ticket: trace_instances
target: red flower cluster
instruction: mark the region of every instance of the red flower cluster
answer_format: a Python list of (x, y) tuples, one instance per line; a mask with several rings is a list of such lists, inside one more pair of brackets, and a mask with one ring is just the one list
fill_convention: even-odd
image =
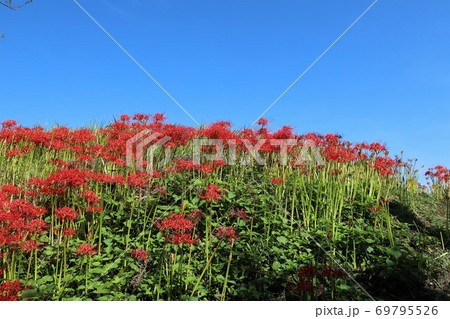
[(218, 185), (213, 184), (209, 184), (205, 192), (201, 195), (199, 195), (199, 197), (206, 200), (210, 202), (214, 202), (220, 200), (222, 197), (223, 190), (220, 189)]
[(198, 239), (193, 238), (191, 232), (194, 226), (194, 224), (190, 219), (186, 218), (180, 213), (174, 214), (167, 219), (162, 221), (163, 222), (156, 223), (157, 228), (159, 228), (161, 233), (163, 234), (167, 242), (178, 245), (183, 244), (181, 243), (194, 244)]
[(342, 278), (346, 277), (346, 273), (339, 268), (326, 267), (321, 270), (314, 266), (311, 265), (300, 268), (298, 271), (299, 280), (297, 281), (296, 292), (300, 294), (304, 292), (311, 294), (315, 293), (319, 293), (323, 289), (323, 285), (319, 284), (318, 282), (314, 283), (314, 278), (328, 278), (333, 279), (338, 278)]
[(63, 228), (63, 234), (68, 237), (72, 237), (76, 235), (76, 230), (74, 229), (69, 228), (65, 228), (64, 230)]
[(223, 239), (228, 240), (231, 245), (235, 239), (239, 238), (239, 237), (235, 230), (230, 226), (231, 227), (220, 226), (215, 234), (215, 236), (221, 239)]
[(443, 166), (439, 165), (429, 169), (426, 173), (426, 176), (438, 179), (444, 183), (449, 183), (450, 181), (450, 170)]
[(97, 195), (93, 191), (89, 190), (87, 190), (83, 192), (82, 196), (84, 200), (88, 203), (99, 203), (101, 202)]
[(184, 218), (183, 214), (179, 213), (173, 215), (167, 219), (157, 224), (157, 227), (161, 229), (169, 229), (177, 231), (183, 230), (187, 230), (192, 229), (194, 225), (193, 224), (189, 219), (185, 218)]
[(301, 278), (310, 278), (316, 276), (321, 276), (327, 278), (342, 278), (346, 276), (345, 272), (338, 268), (326, 267), (321, 270), (318, 268), (314, 266), (310, 265), (302, 267), (298, 271), (298, 276)]
[(153, 116), (153, 120), (157, 122), (162, 122), (166, 120), (166, 116), (165, 118), (164, 114), (160, 113), (155, 113)]
[(243, 220), (244, 221), (248, 221), (249, 217), (245, 209), (241, 209), (237, 210), (233, 210), (229, 215), (229, 218), (239, 218)]
[(99, 206), (93, 206), (91, 205), (86, 208), (87, 213), (88, 212), (93, 213), (99, 213), (103, 212), (103, 208)]
[(25, 147), (21, 149), (13, 149), (6, 151), (6, 156), (10, 157), (8, 158), (20, 157), (29, 152), (30, 152), (30, 148), (26, 147)]
[(275, 185), (280, 184), (284, 183), (283, 182), (283, 179), (281, 178), (272, 178), (271, 181), (271, 183)]
[[(79, 210), (95, 213), (103, 212), (99, 195), (89, 189), (94, 183), (98, 186), (106, 185), (137, 188), (142, 194), (157, 193), (166, 196), (165, 179), (160, 184), (159, 178), (165, 178), (172, 174), (209, 174), (223, 167), (226, 172), (226, 163), (219, 159), (200, 163), (179, 159), (173, 165), (151, 174), (126, 169), (127, 141), (143, 130), (148, 130), (161, 134), (153, 143), (164, 137), (170, 137), (170, 141), (164, 145), (167, 149), (189, 145), (194, 138), (206, 138), (223, 140), (226, 149), (232, 139), (238, 152), (245, 156), (249, 146), (261, 146), (259, 151), (267, 153), (278, 152), (282, 146), (271, 144), (270, 140), (283, 141), (290, 138), (295, 142), (287, 146), (288, 154), (294, 156), (308, 143), (318, 147), (320, 154), (331, 164), (326, 172), (339, 179), (349, 174), (339, 163), (361, 163), (375, 171), (381, 176), (390, 176), (396, 174), (400, 167), (408, 166), (399, 159), (390, 159), (386, 146), (376, 143), (368, 144), (364, 143), (356, 144), (345, 141), (337, 134), (318, 135), (314, 133), (297, 135), (292, 127), (286, 126), (273, 132), (266, 127), (269, 123), (264, 117), (256, 121), (260, 127), (253, 129), (233, 130), (230, 122), (217, 122), (197, 129), (179, 125), (166, 124), (164, 114), (157, 113), (152, 116), (147, 114), (121, 115), (120, 120), (99, 130), (79, 129), (73, 130), (66, 127), (57, 127), (47, 130), (41, 127), (28, 128), (19, 126), (17, 122), (12, 120), (1, 122), (0, 141), (4, 147), (0, 157), (26, 171), (32, 156), (24, 155), (36, 149), (36, 154), (50, 153), (49, 175), (39, 178), (31, 178), (19, 187), (12, 185), (0, 185), (0, 260), (10, 258), (12, 252), (17, 256), (37, 250), (42, 246), (41, 242), (49, 226), (44, 219), (46, 209), (35, 204), (49, 198), (48, 207), (54, 207), (55, 203), (66, 203), (67, 195), (74, 196), (73, 207), (56, 208), (54, 212), (59, 221), (52, 232), (58, 236), (74, 237), (79, 227), (74, 223), (79, 215)], [(168, 243), (179, 245), (183, 243), (192, 244), (197, 241), (193, 234), (194, 227), (204, 216), (198, 209), (185, 214), (174, 214), (156, 225)], [(326, 278), (340, 278), (345, 275), (339, 269), (327, 268), (320, 270), (310, 265), (299, 270), (299, 288), (309, 291), (315, 287), (308, 278), (319, 276)], [(449, 185), (450, 169), (437, 165), (425, 174), (440, 184)], [(18, 282), (6, 282), (0, 285), (0, 298), (14, 299), (22, 288)], [(198, 196), (210, 202), (221, 200), (225, 192), (217, 185), (211, 184)], [(215, 236), (233, 243), (238, 236), (233, 227), (218, 227)], [(90, 256), (95, 253), (94, 246), (83, 244), (77, 248), (76, 254)], [(248, 220), (248, 215), (243, 208), (230, 213), (229, 218)], [(130, 253), (138, 260), (147, 261), (147, 252), (137, 248)], [(381, 199), (379, 205), (368, 208), (373, 212), (380, 211), (389, 200)], [(304, 165), (289, 161), (301, 169), (302, 174), (311, 174)], [(274, 178), (269, 181), (275, 185), (284, 184), (283, 178)], [(218, 149), (214, 146), (205, 146), (205, 151), (214, 152)], [(0, 275), (9, 276), (7, 268), (0, 269)], [(278, 160), (278, 156), (266, 156)], [(318, 171), (326, 166), (317, 166)], [(30, 173), (35, 170), (30, 165)], [(145, 168), (147, 163), (142, 163)]]
[(81, 186), (86, 185), (88, 181), (85, 172), (81, 171), (73, 170), (61, 170), (51, 174), (44, 180), (36, 178), (30, 179), (29, 184), (31, 186), (35, 186), (40, 189), (41, 192), (45, 194), (64, 194), (67, 189), (74, 188)]
[(257, 122), (258, 125), (265, 126), (269, 124), (268, 120), (265, 118), (260, 118)]
[(148, 121), (150, 119), (150, 115), (144, 114), (138, 114), (140, 113), (133, 115), (133, 120), (142, 121), (140, 122)]
[(73, 221), (77, 219), (78, 217), (78, 213), (71, 208), (67, 207), (63, 207), (56, 210), (55, 213), (57, 218), (63, 221), (66, 220)]
[(22, 242), (20, 248), (27, 253), (37, 250), (39, 248), (39, 244), (36, 240), (32, 239), (29, 239)]
[(93, 246), (85, 243), (82, 243), (78, 248), (76, 252), (77, 255), (84, 255), (89, 257), (95, 253), (96, 251)]
[(322, 275), (323, 277), (334, 278), (342, 278), (346, 277), (346, 274), (342, 269), (338, 268), (325, 268), (324, 270), (323, 268)]
[(6, 129), (15, 128), (13, 127), (17, 126), (17, 122), (13, 120), (8, 120), (3, 122), (2, 123), (2, 127)]
[(148, 261), (147, 260), (147, 252), (144, 250), (140, 249), (136, 249), (133, 251), (129, 253), (133, 256), (134, 256), (136, 260), (142, 260), (144, 262)]
[(46, 230), (50, 226), (41, 218), (47, 211), (41, 207), (35, 206), (31, 203), (23, 199), (13, 199), (18, 193), (18, 188), (12, 185), (6, 185), (1, 188), (0, 195), (0, 256), (3, 248), (13, 250), (21, 250), (27, 252), (38, 249), (39, 245), (37, 240)]
[(394, 174), (395, 173), (394, 169), (396, 165), (396, 162), (392, 159), (388, 157), (376, 157), (373, 166), (379, 173), (380, 175), (385, 176), (389, 176)]
[(18, 195), (19, 193), (19, 188), (13, 185), (5, 185), (0, 188), (0, 192), (7, 196), (5, 197), (10, 197), (14, 195)]
[(0, 301), (18, 301), (20, 297), (17, 295), (25, 289), (20, 281), (7, 281), (0, 284)]
[(315, 266), (309, 265), (310, 266), (305, 266), (299, 269), (298, 272), (299, 277), (305, 277), (307, 278), (319, 275), (319, 270)]
[[(44, 147), (57, 153), (70, 151), (78, 159), (72, 162), (67, 162), (57, 159), (53, 160), (61, 169), (44, 179), (30, 179), (30, 185), (34, 185), (44, 194), (63, 194), (70, 188), (80, 187), (94, 180), (103, 183), (125, 184), (129, 186), (146, 187), (150, 179), (161, 176), (158, 171), (152, 176), (145, 174), (108, 175), (81, 170), (93, 168), (92, 162), (95, 158), (117, 166), (125, 166), (126, 142), (138, 132), (146, 129), (161, 134), (154, 142), (164, 137), (170, 137), (170, 142), (165, 146), (175, 147), (187, 145), (194, 137), (203, 137), (223, 140), (225, 148), (229, 147), (228, 142), (233, 139), (238, 151), (247, 152), (248, 142), (255, 147), (262, 139), (266, 140), (260, 149), (261, 152), (277, 152), (281, 150), (281, 145), (272, 145), (269, 140), (293, 139), (297, 142), (296, 146), (288, 146), (288, 153), (294, 155), (296, 147), (301, 147), (305, 141), (312, 141), (314, 145), (319, 146), (320, 151), (326, 160), (340, 162), (367, 161), (382, 175), (393, 175), (397, 166), (402, 165), (387, 157), (381, 157), (388, 154), (385, 146), (378, 143), (366, 144), (354, 144), (342, 141), (340, 136), (335, 134), (320, 135), (313, 133), (302, 135), (293, 134), (293, 127), (285, 126), (272, 134), (265, 126), (269, 124), (266, 118), (259, 119), (258, 124), (263, 127), (256, 129), (246, 129), (238, 131), (233, 131), (229, 122), (218, 122), (199, 129), (177, 125), (163, 123), (165, 116), (159, 112), (152, 116), (146, 114), (124, 115), (120, 116), (120, 120), (96, 132), (86, 129), (71, 130), (65, 127), (58, 127), (47, 131), (40, 127), (27, 128), (19, 127), (15, 121), (3, 121), (3, 130), (0, 130), (0, 140), (14, 147), (8, 151), (10, 156), (20, 156), (36, 147)], [(180, 173), (194, 169), (207, 174), (226, 164), (216, 161), (202, 165), (187, 161), (181, 160), (175, 164), (175, 171)], [(174, 172), (170, 169), (166, 169), (165, 173), (170, 174)], [(99, 144), (98, 140), (105, 140), (105, 144)], [(30, 146), (18, 148), (25, 143)]]

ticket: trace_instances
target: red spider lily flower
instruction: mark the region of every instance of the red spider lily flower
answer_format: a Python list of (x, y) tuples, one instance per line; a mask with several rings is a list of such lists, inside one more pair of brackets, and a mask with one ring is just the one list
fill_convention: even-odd
[(167, 219), (160, 222), (156, 223), (157, 228), (162, 229), (172, 230), (176, 231), (187, 230), (193, 229), (194, 225), (189, 219), (183, 217), (183, 214), (179, 213), (171, 216)]
[(24, 194), (26, 195), (24, 196), (31, 197), (35, 197), (39, 196), (39, 192), (36, 190), (27, 190)]
[(258, 125), (265, 126), (269, 124), (269, 121), (265, 118), (260, 118), (257, 122)]
[(203, 136), (210, 139), (221, 139), (226, 142), (238, 139), (238, 135), (231, 130), (230, 131), (231, 126), (231, 122), (218, 122), (207, 126), (206, 128), (201, 129), (197, 131), (198, 136)]
[(23, 218), (28, 218), (33, 219), (46, 214), (46, 209), (42, 207), (36, 207), (32, 204), (24, 200), (20, 199), (18, 200), (14, 200), (14, 201), (10, 203), (6, 203), (12, 213), (21, 214)]
[(134, 256), (136, 260), (141, 260), (145, 262), (147, 261), (147, 252), (145, 250), (139, 249), (137, 249), (129, 253)]
[(112, 162), (116, 165), (125, 167), (126, 165), (126, 161), (123, 159), (117, 159)]
[(290, 139), (295, 137), (294, 133), (293, 132), (294, 128), (290, 126), (286, 125), (288, 126), (283, 126), (283, 127), (273, 134), (273, 138), (276, 139)]
[(230, 218), (239, 218), (243, 220), (244, 221), (248, 221), (249, 218), (247, 213), (246, 213), (245, 209), (241, 209), (237, 210), (233, 210), (229, 215)]
[(166, 120), (166, 116), (165, 118), (164, 114), (160, 113), (155, 113), (153, 117), (153, 120), (158, 122), (162, 122)]
[(394, 168), (396, 164), (396, 162), (392, 159), (388, 157), (376, 157), (375, 162), (373, 166), (378, 172), (380, 175), (385, 176), (389, 176), (394, 174)]
[(24, 290), (25, 289), (20, 281), (7, 281), (0, 284), (0, 301), (18, 301), (19, 299), (18, 294)]
[(78, 217), (78, 213), (71, 208), (67, 207), (65, 207), (57, 209), (55, 213), (57, 218), (61, 220), (68, 220), (73, 221), (77, 219)]
[(149, 173), (149, 177), (150, 176), (154, 178), (162, 178), (162, 176), (161, 172), (154, 170), (153, 170)]
[(168, 142), (162, 146), (165, 148), (175, 148), (176, 146), (177, 145), (173, 142), (169, 142), (171, 141)]
[(311, 280), (301, 280), (297, 282), (296, 292), (300, 294), (300, 293), (305, 292), (311, 294), (315, 291), (315, 287)]
[(200, 171), (201, 171), (206, 174), (208, 174), (214, 171), (216, 167), (206, 164), (200, 166)]
[(96, 251), (93, 246), (85, 243), (82, 243), (78, 248), (76, 252), (77, 255), (85, 255), (89, 257), (96, 252)]
[(68, 237), (72, 237), (76, 235), (76, 230), (74, 229), (69, 228), (65, 228), (64, 230), (63, 228), (63, 232), (64, 236)]
[(426, 176), (430, 177), (435, 178), (445, 183), (449, 183), (450, 179), (450, 170), (443, 166), (439, 165), (429, 169), (425, 174)]
[(19, 124), (16, 121), (12, 120), (8, 120), (3, 122), (2, 123), (2, 127), (6, 129), (10, 129), (13, 128)]
[(230, 226), (231, 227), (220, 226), (215, 234), (215, 236), (221, 239), (223, 239), (228, 240), (231, 245), (235, 239), (239, 238), (239, 236), (237, 235), (235, 230)]
[(386, 152), (387, 150), (386, 146), (384, 145), (379, 144), (381, 143), (373, 143), (368, 146), (368, 149), (374, 152)]
[(40, 219), (32, 219), (27, 225), (27, 230), (34, 234), (40, 234), (46, 229), (50, 227), (44, 220)]
[(199, 222), (200, 220), (204, 218), (204, 215), (201, 210), (192, 210), (188, 215), (188, 219), (189, 219), (195, 224)]
[(25, 154), (26, 153), (28, 153), (32, 151), (32, 148), (30, 147), (23, 147), (21, 150), (21, 152)]
[(215, 159), (213, 162), (213, 166), (217, 168), (219, 168), (227, 165), (223, 160), (219, 159)]
[(131, 119), (129, 115), (124, 114), (120, 116), (120, 120), (123, 122), (129, 122)]
[(178, 172), (182, 172), (192, 170), (198, 168), (198, 164), (193, 161), (188, 161), (181, 159), (177, 159), (175, 162), (176, 171)]
[(93, 206), (91, 205), (87, 207), (86, 211), (92, 213), (99, 213), (103, 212), (103, 208), (100, 206)]
[(76, 159), (80, 162), (93, 162), (94, 160), (90, 155), (84, 154), (82, 155), (81, 155)]
[(19, 193), (19, 188), (13, 185), (5, 185), (0, 188), (0, 191), (7, 195), (9, 197), (11, 197), (13, 195), (18, 195)]
[(40, 189), (41, 192), (45, 194), (64, 194), (68, 188), (75, 188), (81, 186), (86, 185), (89, 177), (93, 178), (94, 174), (85, 171), (81, 171), (69, 169), (70, 170), (61, 170), (57, 172), (51, 174), (45, 179), (31, 178), (28, 184), (32, 186), (35, 186)]
[(342, 278), (346, 277), (346, 275), (344, 271), (343, 271), (339, 268), (326, 268), (322, 271), (322, 275), (323, 277), (334, 278)]
[(16, 157), (20, 157), (24, 154), (20, 151), (22, 150), (17, 149), (13, 149), (8, 151), (7, 150), (6, 155), (10, 158)]
[(89, 203), (99, 203), (101, 202), (97, 195), (93, 191), (89, 190), (87, 190), (83, 192), (82, 196), (85, 201)]
[(150, 116), (149, 115), (137, 113), (133, 116), (133, 120), (142, 121), (140, 122), (146, 121), (150, 119)]
[(208, 201), (211, 202), (217, 201), (221, 199), (222, 197), (223, 190), (220, 189), (218, 185), (213, 184), (209, 184), (207, 188), (203, 195), (199, 195), (199, 197)]
[(160, 229), (160, 231), (164, 236), (167, 242), (178, 245), (185, 243), (189, 244), (193, 244), (197, 241), (191, 236), (190, 232), (194, 226), (193, 222), (189, 219), (183, 217), (183, 214), (179, 213), (171, 216), (167, 219), (162, 221), (163, 222), (156, 223), (156, 227)]
[(127, 180), (127, 184), (128, 186), (143, 187), (147, 185), (148, 185), (148, 181), (146, 181), (147, 176), (143, 172), (139, 173), (132, 173), (128, 175)]
[(271, 181), (271, 183), (275, 185), (282, 184), (284, 182), (282, 178), (272, 178)]
[(310, 265), (307, 266), (305, 266), (299, 269), (298, 272), (299, 277), (309, 278), (320, 274), (319, 273), (318, 269), (314, 266)]
[(192, 235), (188, 233), (176, 233), (176, 234), (166, 237), (166, 240), (170, 243), (177, 245), (182, 245), (180, 244), (185, 243), (191, 245), (196, 243), (197, 241), (197, 239), (192, 237)]
[(29, 251), (34, 251), (38, 249), (39, 247), (39, 245), (37, 241), (32, 239), (28, 240), (25, 240), (21, 245), (21, 249), (27, 253), (31, 252)]

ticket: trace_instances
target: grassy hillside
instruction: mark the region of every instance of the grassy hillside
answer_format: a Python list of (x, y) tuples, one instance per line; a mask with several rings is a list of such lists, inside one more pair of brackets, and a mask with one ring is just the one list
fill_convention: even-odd
[[(288, 125), (273, 133), (268, 129), (266, 120), (261, 119), (256, 129), (231, 130), (231, 123), (221, 122), (197, 128), (168, 124), (160, 113), (152, 117), (138, 113), (131, 120), (127, 115), (103, 128), (70, 129), (62, 126), (49, 129), (20, 127), (15, 121), (4, 121), (0, 136), (0, 300), (349, 300), (449, 300), (449, 170), (438, 165), (427, 173), (429, 185), (420, 185), (413, 161), (390, 155), (385, 145), (347, 142), (335, 134), (321, 135), (313, 133), (298, 136)], [(145, 129), (149, 130), (146, 136), (157, 133), (142, 151), (145, 161), (141, 161), (137, 147), (129, 149), (127, 166), (127, 142)], [(216, 145), (203, 145), (200, 163), (193, 161), (198, 140), (214, 139)], [(147, 152), (158, 140), (164, 145), (151, 152)], [(223, 143), (223, 157), (214, 157), (221, 149), (217, 141)]]

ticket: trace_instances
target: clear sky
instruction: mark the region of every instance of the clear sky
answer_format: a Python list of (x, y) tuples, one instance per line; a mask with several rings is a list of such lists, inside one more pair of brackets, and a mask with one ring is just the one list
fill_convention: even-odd
[[(218, 120), (229, 120), (237, 127), (249, 126), (365, 9), (375, 0), (220, 0), (77, 0), (108, 31), (199, 123), (208, 123)], [(386, 143), (394, 154), (404, 150), (407, 158), (417, 158), (427, 167), (438, 164), (450, 165), (450, 0), (379, 0), (363, 18), (358, 22), (265, 115), (272, 123), (272, 128), (288, 125), (294, 126), (297, 132), (341, 133), (348, 140)], [(36, 0), (31, 4), (16, 11), (0, 7), (0, 60), (0, 120), (14, 119), (25, 125), (50, 125), (57, 123), (72, 126), (81, 126), (92, 122), (105, 123), (120, 114), (164, 112), (171, 122), (196, 125), (72, 0)]]

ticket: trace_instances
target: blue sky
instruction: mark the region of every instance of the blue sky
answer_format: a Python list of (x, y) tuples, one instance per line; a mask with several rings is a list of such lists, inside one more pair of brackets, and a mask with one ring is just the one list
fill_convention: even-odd
[[(80, 4), (134, 56), (151, 75), (201, 123), (208, 123), (218, 120), (231, 120), (236, 127), (249, 126), (374, 0), (249, 1), (245, 0), (214, 1), (150, 0), (78, 0)], [(446, 0), (425, 1), (413, 0), (379, 0), (367, 14), (265, 115), (275, 128), (285, 125), (295, 126), (297, 132), (341, 133), (348, 140), (386, 143), (396, 155), (403, 149), (407, 158), (417, 158), (427, 167), (438, 164), (450, 165), (450, 2)], [(0, 7), (0, 31), (5, 35), (0, 41), (0, 120), (15, 119), (26, 125), (51, 125), (55, 123), (79, 127), (92, 122), (106, 123), (119, 114), (164, 112), (171, 122), (192, 125), (196, 124), (100, 30), (72, 0), (48, 1), (35, 0), (32, 4), (15, 11)]]

